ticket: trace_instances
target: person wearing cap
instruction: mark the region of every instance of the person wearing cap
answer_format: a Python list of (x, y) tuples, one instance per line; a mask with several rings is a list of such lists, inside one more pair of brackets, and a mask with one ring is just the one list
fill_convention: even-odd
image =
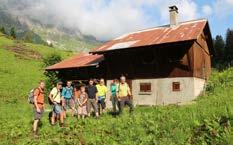
[(56, 87), (54, 87), (51, 91), (49, 95), (49, 97), (52, 103), (53, 113), (52, 112), (51, 123), (53, 125), (55, 125), (55, 118), (59, 118), (60, 120), (60, 126), (63, 127), (64, 127), (64, 120), (63, 105), (64, 105), (63, 101), (64, 103), (63, 99), (64, 100), (61, 95), (61, 91), (60, 91), (62, 88), (62, 82), (59, 81), (56, 85)]
[(118, 101), (119, 113), (122, 113), (123, 109), (125, 105), (129, 106), (130, 110), (131, 113), (133, 110), (132, 96), (129, 86), (126, 81), (126, 77), (124, 76), (123, 75), (120, 79), (120, 82), (118, 87), (117, 96)]

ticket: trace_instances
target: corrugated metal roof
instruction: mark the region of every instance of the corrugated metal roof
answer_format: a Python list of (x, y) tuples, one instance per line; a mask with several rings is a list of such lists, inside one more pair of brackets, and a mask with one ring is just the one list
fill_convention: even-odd
[(73, 57), (66, 60), (60, 62), (51, 66), (47, 67), (46, 70), (54, 70), (70, 68), (75, 68), (91, 66), (97, 65), (98, 63), (104, 59), (103, 55), (94, 55), (86, 53), (81, 53), (83, 54), (79, 54)]
[(114, 50), (144, 46), (154, 45), (161, 44), (177, 42), (183, 41), (194, 40), (200, 35), (204, 28), (208, 20), (204, 19), (199, 19), (201, 20), (195, 20), (184, 22), (181, 23), (174, 27), (170, 27), (170, 25), (167, 25), (143, 30), (130, 33), (121, 36), (117, 38), (107, 42), (101, 46), (93, 50), (92, 53), (99, 53)]
[[(207, 23), (207, 19), (201, 19), (199, 20), (195, 20), (179, 23), (179, 25), (172, 27), (169, 25), (162, 26), (143, 30), (130, 33), (121, 36), (117, 38), (107, 42), (101, 46), (95, 49), (90, 53), (100, 53), (108, 51), (121, 49), (132, 48), (143, 46), (155, 45), (162, 44), (177, 42), (192, 40), (196, 40), (200, 34), (201, 34)], [(46, 70), (54, 70), (70, 68), (76, 68), (96, 65), (105, 58), (104, 57), (103, 55), (82, 54), (80, 54), (68, 59), (54, 65), (47, 67)]]

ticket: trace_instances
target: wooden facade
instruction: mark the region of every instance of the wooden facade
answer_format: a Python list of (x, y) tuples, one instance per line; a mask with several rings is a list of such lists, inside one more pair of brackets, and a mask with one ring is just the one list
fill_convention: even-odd
[(205, 79), (207, 79), (210, 74), (211, 68), (211, 56), (210, 56), (206, 41), (201, 40), (193, 41), (181, 42), (174, 44), (160, 45), (144, 47), (139, 48), (130, 50), (115, 51), (104, 54), (105, 58), (104, 60), (100, 62), (98, 66), (80, 67), (82, 68), (64, 69), (59, 71), (60, 77), (64, 80), (87, 80), (90, 78), (104, 78), (110, 80), (115, 78), (119, 78), (120, 75), (126, 75), (128, 79), (141, 79), (160, 78), (183, 77), (195, 77)]

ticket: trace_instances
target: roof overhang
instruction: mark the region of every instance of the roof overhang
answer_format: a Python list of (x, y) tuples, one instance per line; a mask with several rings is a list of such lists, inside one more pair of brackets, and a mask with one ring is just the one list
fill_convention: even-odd
[(104, 60), (104, 56), (100, 55), (83, 54), (82, 54), (75, 56), (71, 58), (60, 62), (50, 66), (45, 69), (47, 71), (57, 71), (62, 70), (83, 68), (87, 67), (91, 67), (99, 65), (100, 62)]

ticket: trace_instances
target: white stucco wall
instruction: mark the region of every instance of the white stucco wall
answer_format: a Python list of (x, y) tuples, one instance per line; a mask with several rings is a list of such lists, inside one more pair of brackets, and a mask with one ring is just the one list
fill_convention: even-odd
[(194, 96), (198, 96), (203, 92), (205, 88), (204, 89), (205, 85), (205, 81), (202, 79), (198, 78), (194, 78)]
[[(177, 78), (172, 78), (152, 79), (144, 79), (132, 80), (132, 93), (134, 97), (134, 103), (137, 105), (159, 105), (176, 104), (189, 102), (193, 100), (203, 91), (205, 83), (205, 80), (197, 78), (191, 77), (181, 77)], [(151, 83), (151, 92), (146, 93), (140, 92), (140, 83)], [(180, 82), (180, 91), (173, 91), (172, 88), (172, 83), (174, 82)], [(110, 87), (112, 80), (108, 80), (107, 82), (107, 86), (110, 90)], [(110, 107), (112, 106), (108, 98), (107, 101), (107, 106)]]

